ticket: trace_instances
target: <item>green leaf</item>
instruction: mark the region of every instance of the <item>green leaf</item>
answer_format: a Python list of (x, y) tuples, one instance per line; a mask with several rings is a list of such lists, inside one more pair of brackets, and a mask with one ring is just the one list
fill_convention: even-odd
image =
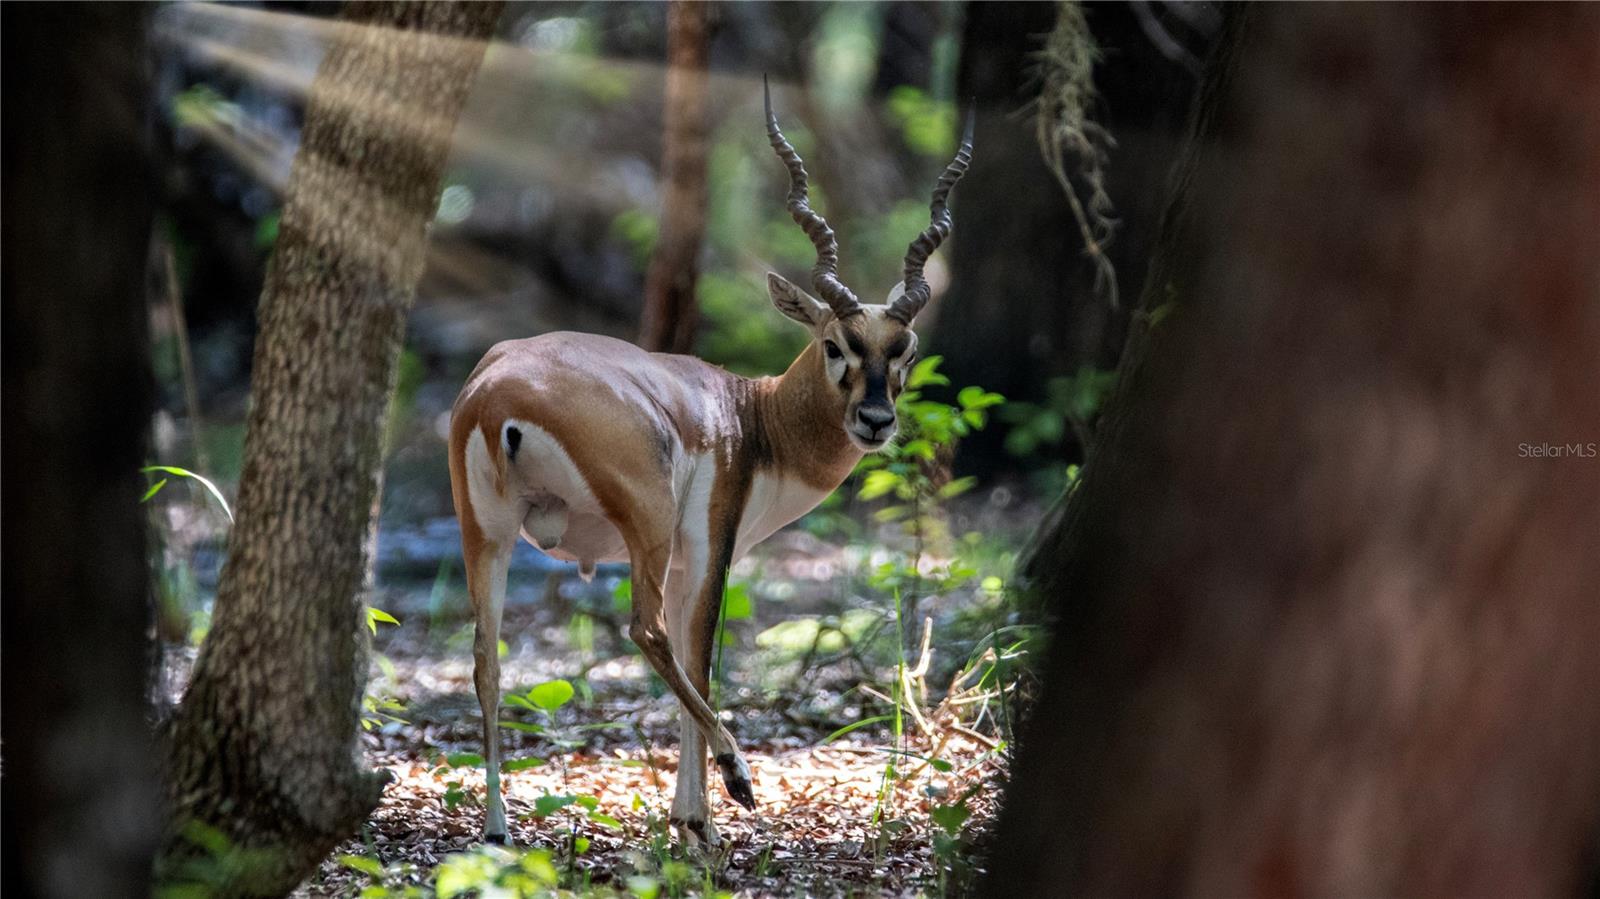
[(962, 827), (971, 814), (970, 810), (963, 804), (943, 806), (934, 806), (930, 811), (930, 816), (934, 822), (952, 836), (958, 835)]
[(1032, 423), (1032, 429), (1038, 440), (1044, 443), (1054, 443), (1060, 440), (1066, 430), (1066, 421), (1063, 415), (1053, 410), (1045, 410)]
[(558, 679), (536, 685), (526, 692), (527, 698), (542, 710), (553, 713), (571, 700), (575, 692), (574, 688), (571, 683), (565, 680)]
[(381, 622), (398, 626), (401, 622), (385, 611), (374, 607), (368, 607), (367, 612), (367, 624), (371, 633), (375, 635), (377, 632), (377, 624)]
[(502, 719), (498, 723), (500, 727), (525, 733), (541, 735), (545, 732), (545, 728), (539, 724)]
[(904, 478), (892, 470), (880, 469), (867, 472), (858, 495), (862, 500), (870, 500), (878, 498), (896, 489), (900, 484), (904, 483)]
[(218, 856), (231, 852), (234, 844), (220, 829), (197, 820), (190, 820), (181, 829), (182, 836), (211, 855)]
[(435, 890), (439, 899), (452, 899), (466, 892), (494, 885), (501, 866), (500, 858), (484, 851), (453, 854), (446, 858), (436, 871)]
[(574, 797), (574, 801), (580, 806), (587, 810), (591, 811), (597, 808), (599, 804), (599, 798), (589, 795), (580, 795)]
[(234, 520), (233, 514), (221, 492), (210, 480), (196, 473), (178, 467), (161, 465), (145, 466), (139, 470), (143, 473), (158, 472), (196, 480), (210, 493), (222, 508), (231, 525)]
[(168, 479), (163, 478), (151, 486), (142, 497), (140, 501), (142, 503), (146, 502), (154, 496), (168, 483)]
[(874, 520), (886, 523), (900, 520), (910, 515), (911, 507), (904, 505), (892, 505), (878, 510), (873, 513)]
[(537, 798), (534, 805), (534, 814), (538, 817), (546, 817), (561, 809), (571, 805), (577, 801), (576, 797), (568, 795), (544, 795)]
[(824, 738), (821, 743), (826, 744), (855, 730), (875, 724), (892, 721), (894, 717), (893, 715), (878, 715), (857, 721), (835, 731)]
[(558, 874), (550, 859), (549, 853), (543, 850), (533, 849), (524, 853), (518, 864), (521, 868), (541, 884), (551, 888), (558, 883)]
[(606, 827), (613, 829), (621, 830), (624, 826), (621, 821), (613, 817), (600, 812), (591, 810), (588, 816), (591, 821)]
[(932, 385), (946, 385), (950, 383), (948, 378), (938, 373), (937, 369), (942, 360), (942, 356), (934, 355), (923, 358), (917, 362), (908, 376), (907, 387), (913, 390)]
[(939, 489), (938, 496), (941, 500), (951, 498), (967, 491), (976, 484), (976, 477), (968, 476), (952, 480)]
[(587, 852), (591, 845), (590, 839), (580, 836), (574, 837), (573, 846), (575, 854), (583, 854)]
[(968, 386), (959, 391), (957, 400), (964, 409), (971, 410), (979, 410), (998, 405), (1004, 402), (1004, 397), (999, 394), (986, 391), (980, 387), (974, 386)]
[(753, 605), (749, 592), (748, 587), (743, 584), (735, 584), (729, 586), (726, 592), (723, 609), (723, 621), (745, 620), (753, 615)]
[(446, 757), (446, 763), (452, 767), (476, 767), (484, 764), (484, 757), (478, 754), (467, 752), (449, 754)]
[(1017, 426), (1007, 433), (1004, 443), (1007, 452), (1014, 456), (1023, 457), (1030, 455), (1037, 448), (1039, 441), (1032, 429), (1026, 426)]
[(546, 764), (546, 760), (542, 758), (529, 756), (529, 757), (514, 759), (509, 759), (503, 762), (500, 769), (505, 772), (513, 772), (537, 767)]
[(942, 759), (936, 758), (929, 758), (928, 763), (933, 769), (942, 773), (948, 773), (952, 771), (953, 767), (952, 763)]
[(381, 878), (384, 873), (383, 865), (378, 861), (369, 857), (345, 854), (337, 857), (339, 863), (354, 870), (367, 874), (374, 878)]

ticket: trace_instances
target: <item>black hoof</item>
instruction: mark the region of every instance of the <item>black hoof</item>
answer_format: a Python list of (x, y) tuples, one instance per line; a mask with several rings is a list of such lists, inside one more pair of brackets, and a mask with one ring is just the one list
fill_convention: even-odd
[(484, 844), (507, 846), (509, 842), (507, 834), (484, 834)]
[(755, 800), (751, 783), (745, 766), (739, 764), (736, 756), (730, 753), (718, 756), (716, 760), (720, 769), (726, 790), (732, 799), (750, 811), (755, 809)]

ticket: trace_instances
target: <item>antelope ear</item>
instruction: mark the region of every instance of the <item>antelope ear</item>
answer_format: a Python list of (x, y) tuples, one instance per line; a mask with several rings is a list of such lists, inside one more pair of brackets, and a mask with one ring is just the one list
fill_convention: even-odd
[(827, 319), (830, 311), (826, 305), (776, 273), (769, 272), (767, 276), (769, 295), (774, 305), (782, 314), (816, 332)]

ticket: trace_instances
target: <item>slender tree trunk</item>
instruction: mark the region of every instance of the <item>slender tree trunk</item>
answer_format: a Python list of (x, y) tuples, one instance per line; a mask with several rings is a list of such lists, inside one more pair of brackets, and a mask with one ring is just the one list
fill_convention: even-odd
[(277, 243), (263, 292), (236, 524), (219, 587), (211, 630), (173, 725), (169, 783), (173, 820), (159, 875), (170, 882), (182, 877), (177, 863), (195, 858), (198, 829), (219, 830), (229, 848), (226, 863), (212, 869), (224, 895), (287, 893), (377, 802), (385, 779), (359, 766), (358, 715), (368, 651), (362, 617), (364, 579), (371, 563), (367, 542), (381, 468), (381, 435), (406, 319), (422, 269), (428, 224), (434, 216), (451, 135), (500, 12), (499, 4), (351, 3), (310, 93), (303, 141), (292, 171)]
[(659, 235), (647, 275), (640, 345), (652, 351), (687, 353), (693, 349), (698, 321), (696, 294), (698, 263), (706, 222), (708, 12), (710, 4), (696, 0), (673, 0), (668, 9), (668, 69), (666, 78), (663, 165), (663, 201)]
[(150, 858), (157, 838), (158, 794), (147, 718), (151, 623), (141, 475), (152, 398), (145, 283), (153, 189), (150, 161), (146, 8), (132, 5), (7, 4), (3, 10), (4, 75), (3, 350), (4, 463), (3, 468), (3, 738), (3, 893), (11, 897), (148, 896)]
[(1059, 617), (1039, 708), (1025, 730), (985, 887), (991, 895), (1570, 896), (1600, 884), (1600, 602), (1600, 203), (1600, 11), (1584, 6), (1283, 6), (1251, 7), (1207, 81), (1197, 154), (1181, 174), (1187, 197), (1170, 213), (1145, 306), (1177, 305), (1156, 323), (1063, 520), (1044, 536), (1030, 572)]

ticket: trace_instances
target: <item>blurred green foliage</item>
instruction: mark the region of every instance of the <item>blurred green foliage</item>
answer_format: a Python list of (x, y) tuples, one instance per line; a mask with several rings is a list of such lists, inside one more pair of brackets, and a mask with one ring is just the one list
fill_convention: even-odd
[(900, 85), (890, 91), (887, 103), (888, 116), (901, 130), (903, 139), (908, 147), (919, 154), (944, 159), (952, 155), (956, 148), (957, 111), (952, 103), (933, 99), (924, 91), (911, 85)]
[(811, 339), (807, 332), (776, 313), (769, 304), (764, 283), (757, 275), (710, 272), (701, 277), (697, 289), (704, 324), (697, 345), (697, 351), (706, 359), (745, 375), (775, 374), (783, 371)]
[(1012, 426), (1005, 439), (1006, 449), (1015, 456), (1025, 458), (1048, 450), (1061, 443), (1070, 427), (1081, 446), (1087, 449), (1091, 441), (1094, 422), (1102, 406), (1116, 385), (1116, 372), (1083, 367), (1075, 375), (1052, 378), (1047, 384), (1045, 400), (1041, 403), (1011, 402), (1000, 413), (1001, 420)]

